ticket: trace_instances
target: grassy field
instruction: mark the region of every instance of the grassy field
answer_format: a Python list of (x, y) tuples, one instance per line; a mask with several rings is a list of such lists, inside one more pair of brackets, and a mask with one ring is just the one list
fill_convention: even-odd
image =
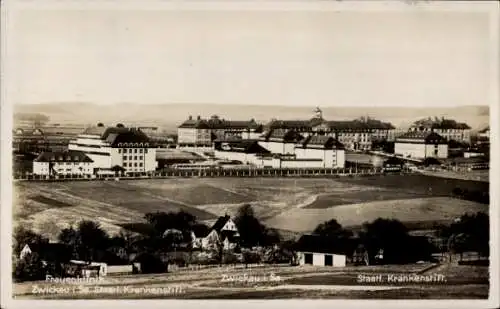
[(103, 181), (47, 182), (17, 182), (14, 188), (14, 209), (15, 223), (30, 227), (50, 237), (56, 235), (61, 228), (83, 219), (97, 220), (112, 234), (127, 226), (143, 223), (145, 213), (157, 211), (186, 211), (209, 224), (222, 214), (234, 215), (241, 205), (248, 203), (252, 205), (256, 213), (268, 226), (284, 230), (300, 232), (312, 230), (321, 222), (334, 218), (346, 226), (354, 226), (379, 217), (390, 217), (417, 225), (437, 221), (441, 223), (452, 220), (466, 212), (488, 211), (488, 205), (453, 198), (449, 195), (455, 186), (472, 190), (488, 190), (488, 183), (456, 180), (419, 175), (411, 176), (396, 175), (358, 178), (319, 179), (311, 178), (203, 178)]
[[(397, 299), (410, 298), (415, 299), (423, 297), (431, 299), (461, 298), (484, 299), (488, 297), (488, 267), (444, 265), (427, 270), (430, 264), (419, 264), (417, 265), (397, 265), (346, 267), (342, 268), (302, 266), (266, 266), (252, 269), (219, 267), (210, 269), (179, 271), (165, 274), (147, 275), (133, 275), (106, 277), (99, 283), (82, 284), (89, 289), (83, 293), (81, 287), (69, 284), (57, 284), (40, 281), (14, 284), (13, 291), (16, 299), (128, 299), (151, 298), (210, 299), (222, 298), (227, 299), (263, 298), (268, 299), (293, 298), (374, 299), (390, 298)], [(442, 275), (447, 281), (430, 284), (421, 284), (417, 283), (407, 284), (379, 283), (381, 284), (356, 282), (358, 275), (408, 275), (420, 273)], [(56, 293), (33, 293), (35, 285), (39, 290), (45, 287), (69, 287), (68, 291)], [(168, 292), (157, 294), (144, 292), (140, 293), (129, 292), (135, 288), (162, 288)], [(252, 278), (259, 278), (260, 282), (252, 282)]]

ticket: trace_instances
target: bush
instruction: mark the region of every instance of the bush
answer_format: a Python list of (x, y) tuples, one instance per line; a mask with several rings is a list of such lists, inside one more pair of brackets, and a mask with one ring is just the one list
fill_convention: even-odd
[(45, 279), (46, 272), (46, 268), (44, 264), (37, 253), (32, 253), (27, 256), (23, 259), (20, 260), (15, 263), (13, 277), (17, 280), (22, 281), (26, 281), (41, 280)]
[(239, 260), (236, 254), (232, 253), (224, 253), (222, 260), (222, 263), (225, 264), (234, 264), (239, 262)]
[(219, 263), (219, 261), (216, 254), (212, 252), (196, 252), (198, 253), (193, 253), (191, 261), (192, 264), (197, 264), (204, 265), (215, 264)]
[(162, 273), (167, 271), (168, 269), (168, 265), (164, 263), (163, 262), (160, 258), (151, 254), (144, 254), (137, 258), (137, 262), (141, 263), (140, 264), (140, 268), (142, 273)]
[(255, 251), (246, 250), (242, 252), (243, 263), (247, 264), (251, 264), (260, 263), (263, 261), (263, 256), (261, 252)]

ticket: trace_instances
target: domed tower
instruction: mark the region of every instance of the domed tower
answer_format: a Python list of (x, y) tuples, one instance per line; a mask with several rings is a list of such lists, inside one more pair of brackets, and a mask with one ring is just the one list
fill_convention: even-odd
[(316, 107), (314, 111), (314, 118), (321, 119), (323, 119), (322, 112), (322, 110), (318, 107)]

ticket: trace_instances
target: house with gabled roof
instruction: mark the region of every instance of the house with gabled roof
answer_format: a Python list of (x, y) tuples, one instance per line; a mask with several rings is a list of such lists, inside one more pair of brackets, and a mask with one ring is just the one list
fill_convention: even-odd
[(42, 152), (33, 162), (33, 174), (38, 175), (92, 175), (93, 171), (93, 160), (89, 158), (86, 154), (80, 151), (68, 150), (69, 151), (53, 152)]
[(238, 229), (235, 223), (229, 215), (225, 215), (218, 218), (209, 231), (207, 235), (195, 235), (194, 230), (192, 235), (194, 238), (194, 247), (203, 250), (217, 250), (221, 247), (225, 250), (234, 250), (238, 245), (238, 240), (240, 236)]

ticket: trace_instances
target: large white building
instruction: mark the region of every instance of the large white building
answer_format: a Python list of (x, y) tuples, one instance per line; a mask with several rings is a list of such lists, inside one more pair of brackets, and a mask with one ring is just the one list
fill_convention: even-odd
[(138, 129), (121, 127), (110, 127), (98, 126), (86, 130), (73, 141), (71, 141), (68, 148), (72, 150), (82, 151), (94, 161), (94, 172), (105, 171), (110, 170), (116, 166), (122, 167), (125, 172), (146, 172), (153, 171), (157, 168), (156, 155), (156, 150), (144, 133)]
[(345, 152), (342, 145), (332, 137), (324, 136), (311, 135), (304, 138), (292, 130), (284, 133), (274, 134), (270, 134), (258, 140), (216, 140), (214, 143), (215, 157), (227, 160), (235, 160), (258, 167), (279, 168), (343, 168), (345, 165)]
[(93, 174), (93, 161), (84, 153), (79, 151), (69, 150), (70, 151), (56, 152), (42, 152), (33, 162), (33, 174), (38, 175), (43, 175), (47, 176), (52, 175), (76, 175), (81, 176)]
[(431, 132), (411, 131), (397, 138), (395, 144), (395, 149), (394, 151), (396, 155), (402, 155), (403, 157), (420, 159), (431, 158), (448, 158), (448, 145), (446, 139), (445, 139), (437, 133)]

